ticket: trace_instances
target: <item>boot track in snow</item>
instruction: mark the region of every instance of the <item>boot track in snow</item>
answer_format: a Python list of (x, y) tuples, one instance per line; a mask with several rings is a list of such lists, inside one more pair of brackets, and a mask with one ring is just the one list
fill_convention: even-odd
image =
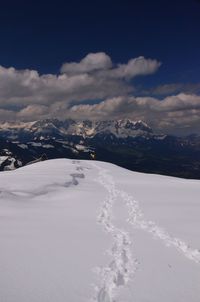
[(116, 295), (118, 287), (125, 287), (131, 279), (133, 275), (137, 268), (137, 260), (133, 259), (130, 248), (131, 244), (128, 232), (124, 230), (118, 228), (113, 224), (112, 219), (112, 209), (118, 195), (115, 185), (111, 176), (107, 174), (108, 171), (99, 167), (99, 166), (93, 163), (93, 166), (99, 170), (99, 177), (97, 181), (107, 189), (108, 195), (101, 208), (100, 213), (98, 217), (98, 221), (103, 227), (105, 231), (111, 235), (113, 239), (113, 243), (111, 248), (108, 252), (111, 257), (111, 262), (105, 267), (99, 269), (99, 273), (101, 277), (101, 282), (100, 286), (96, 288), (96, 296), (92, 301), (103, 302), (115, 302)]
[(109, 253), (112, 258), (112, 260), (108, 266), (99, 269), (99, 273), (101, 277), (100, 286), (96, 288), (96, 295), (93, 301), (98, 302), (116, 302), (117, 290), (118, 288), (126, 287), (131, 280), (138, 266), (138, 261), (133, 258), (131, 251), (131, 243), (129, 234), (127, 231), (117, 228), (112, 222), (113, 210), (113, 206), (117, 198), (119, 198), (126, 204), (128, 212), (128, 222), (135, 228), (141, 229), (151, 234), (154, 238), (162, 241), (165, 245), (169, 247), (171, 246), (175, 248), (187, 258), (199, 264), (200, 264), (200, 251), (197, 249), (193, 249), (187, 244), (179, 238), (173, 237), (167, 233), (164, 229), (158, 226), (152, 221), (146, 221), (137, 201), (131, 196), (125, 192), (116, 188), (116, 185), (112, 177), (108, 173), (109, 171), (101, 167), (97, 164), (91, 163), (99, 172), (99, 176), (97, 180), (107, 191), (108, 195), (106, 199), (103, 203), (98, 217), (98, 221), (107, 233), (111, 234), (113, 241), (112, 247)]

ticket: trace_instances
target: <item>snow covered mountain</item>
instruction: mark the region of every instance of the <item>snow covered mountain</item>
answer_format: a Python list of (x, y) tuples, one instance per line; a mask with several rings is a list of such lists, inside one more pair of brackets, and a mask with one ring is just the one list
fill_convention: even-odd
[(67, 135), (82, 136), (85, 138), (87, 137), (91, 138), (98, 134), (111, 134), (117, 137), (122, 138), (132, 137), (144, 135), (145, 136), (152, 134), (152, 130), (147, 124), (142, 121), (132, 121), (128, 119), (121, 120), (101, 121), (78, 121), (70, 120), (62, 121), (54, 119), (41, 120), (43, 121), (29, 122), (9, 123), (7, 122), (0, 124), (0, 134), (8, 138), (17, 140), (23, 136), (26, 137), (30, 137), (34, 135), (34, 138), (48, 138), (49, 133), (51, 138), (53, 135), (63, 137)]
[[(184, 138), (155, 133), (147, 124), (142, 121), (132, 121), (128, 119), (104, 121), (80, 121), (68, 120), (62, 121), (55, 119), (46, 120), (24, 123), (10, 123), (6, 122), (0, 124), (0, 157), (5, 148), (12, 153), (13, 157), (24, 165), (40, 158), (44, 155), (48, 159), (59, 158), (86, 159), (95, 158), (99, 160), (111, 162), (126, 168), (136, 171), (161, 174), (200, 179), (200, 136), (195, 135)], [(9, 148), (1, 146), (3, 142), (9, 144)], [(2, 171), (5, 167), (0, 164), (0, 168)]]
[(163, 302), (200, 302), (200, 277), (200, 181), (179, 179), (170, 177), (132, 172), (108, 163), (93, 161), (85, 161), (58, 159), (33, 164), (10, 172), (0, 172), (0, 248), (1, 252), (0, 263), (0, 301), (13, 302), (53, 302), (57, 301), (62, 302), (130, 302), (134, 301)]

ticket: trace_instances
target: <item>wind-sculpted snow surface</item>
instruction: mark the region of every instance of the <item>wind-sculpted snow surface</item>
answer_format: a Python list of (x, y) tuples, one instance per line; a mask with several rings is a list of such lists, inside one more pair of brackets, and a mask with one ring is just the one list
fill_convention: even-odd
[(37, 163), (11, 172), (0, 172), (0, 302), (56, 302), (135, 302), (200, 302), (200, 233), (200, 182), (131, 172), (108, 163), (60, 159)]

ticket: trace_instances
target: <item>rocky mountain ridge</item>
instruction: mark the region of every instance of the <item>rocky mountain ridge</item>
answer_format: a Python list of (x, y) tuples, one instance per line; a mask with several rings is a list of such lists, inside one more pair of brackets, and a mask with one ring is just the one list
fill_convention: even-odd
[(85, 138), (91, 138), (98, 134), (112, 134), (119, 138), (123, 138), (139, 136), (143, 136), (152, 135), (153, 131), (147, 124), (142, 121), (132, 121), (129, 119), (118, 120), (100, 121), (93, 121), (87, 120), (81, 121), (77, 121), (69, 119), (64, 121), (62, 121), (55, 119), (40, 120), (42, 121), (28, 122), (10, 123), (6, 122), (0, 124), (0, 135), (5, 136), (3, 137), (14, 139), (18, 136), (23, 133), (29, 135), (34, 132), (34, 135), (43, 134), (47, 135), (48, 133), (52, 136), (53, 134), (62, 136), (67, 135), (71, 135), (82, 136)]

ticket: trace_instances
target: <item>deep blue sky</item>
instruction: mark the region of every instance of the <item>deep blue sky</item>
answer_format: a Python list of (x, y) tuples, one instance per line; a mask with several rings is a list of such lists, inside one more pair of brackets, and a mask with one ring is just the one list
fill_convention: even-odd
[(0, 14), (0, 64), (6, 67), (13, 66), (19, 69), (28, 68), (35, 69), (42, 73), (58, 73), (62, 63), (66, 61), (77, 61), (90, 52), (104, 51), (110, 55), (114, 62), (125, 62), (129, 59), (141, 55), (162, 61), (163, 65), (158, 73), (150, 77), (145, 78), (147, 85), (165, 83), (185, 82), (193, 83), (199, 81), (200, 61), (200, 1), (190, 0), (177, 0), (171, 1), (159, 0), (151, 1), (147, 0), (133, 1), (75, 1), (29, 1), (6, 1), (1, 3)]

